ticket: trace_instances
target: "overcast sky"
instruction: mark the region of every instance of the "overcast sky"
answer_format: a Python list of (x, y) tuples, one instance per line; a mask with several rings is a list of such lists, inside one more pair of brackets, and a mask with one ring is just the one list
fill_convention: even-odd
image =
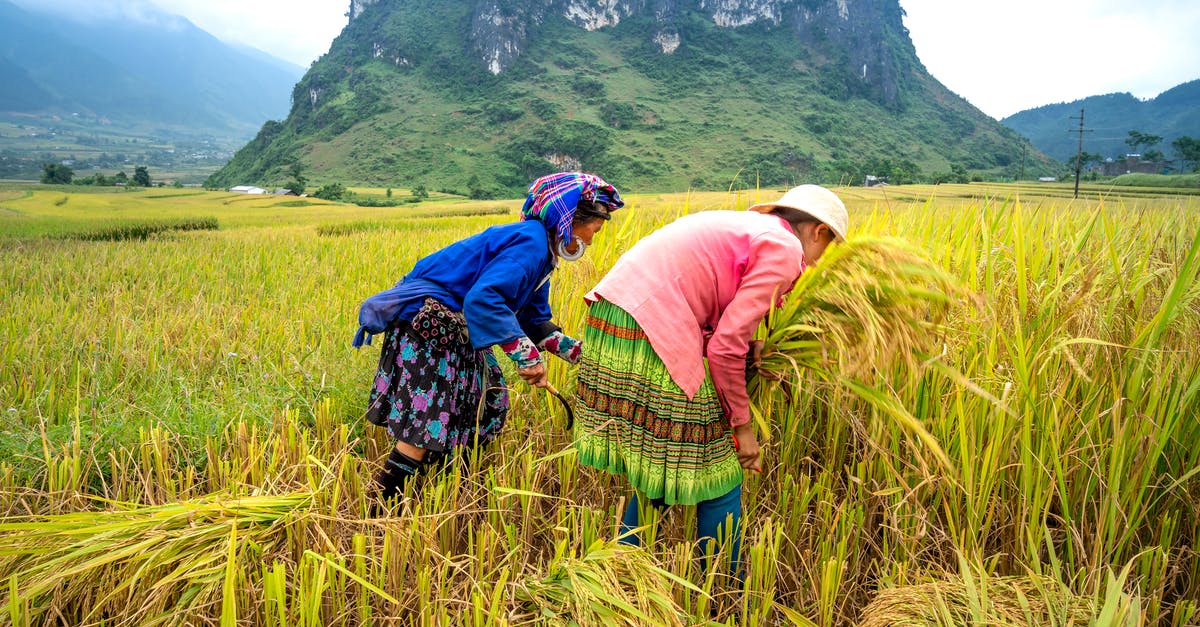
[[(1200, 78), (1200, 0), (900, 0), (918, 56), (933, 76), (986, 113), (998, 119), (1032, 107), (1112, 92), (1129, 92), (1140, 98), (1150, 98), (1182, 82)], [(71, 5), (75, 11), (125, 10), (136, 14), (136, 7), (150, 3), (167, 12), (181, 15), (219, 38), (255, 47), (306, 68), (325, 51), (346, 23), (349, 0), (17, 0), (22, 3)]]
[[(305, 68), (328, 50), (332, 41), (348, 23), (347, 13), (350, 5), (350, 0), (105, 0), (109, 2), (129, 2), (148, 1), (166, 11), (184, 16), (196, 25), (221, 39), (249, 45)], [(75, 0), (40, 0), (57, 2)]]
[(1200, 0), (1001, 0), (900, 0), (917, 54), (932, 76), (985, 112), (998, 119), (1039, 105), (1077, 100), (1092, 95), (1127, 91), (1144, 100), (1184, 82), (1200, 78)]

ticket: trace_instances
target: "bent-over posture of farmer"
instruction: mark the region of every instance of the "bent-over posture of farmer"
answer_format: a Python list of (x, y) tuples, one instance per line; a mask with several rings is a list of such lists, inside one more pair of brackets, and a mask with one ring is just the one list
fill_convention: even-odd
[(491, 347), (498, 345), (513, 360), (522, 379), (534, 386), (547, 386), (542, 350), (574, 363), (580, 358), (581, 344), (551, 323), (549, 276), (560, 260), (577, 260), (613, 211), (624, 205), (616, 189), (595, 175), (575, 172), (545, 176), (532, 183), (518, 223), (494, 226), (422, 258), (395, 287), (372, 297), (363, 304), (355, 347), (370, 342), (370, 334), (383, 332), (383, 344), (365, 418), (387, 428), (397, 443), (375, 478), (379, 497), (387, 504), (422, 467), (446, 458), (462, 447), (486, 444), (495, 438), (505, 422), (508, 406), (506, 385)]
[(732, 537), (731, 561), (738, 565), (743, 469), (761, 470), (759, 445), (751, 424), (746, 374), (751, 339), (762, 318), (789, 292), (808, 264), (815, 263), (832, 242), (844, 239), (848, 224), (847, 210), (835, 193), (814, 184), (792, 188), (777, 202), (750, 207), (751, 211), (712, 211), (683, 216), (634, 244), (585, 298), (591, 303), (584, 338), (587, 345), (578, 374), (579, 418), (576, 435), (580, 463), (626, 477), (635, 490), (622, 521), (623, 542), (638, 544), (639, 498), (658, 509), (677, 504), (697, 506), (697, 533), (707, 554), (721, 531)]

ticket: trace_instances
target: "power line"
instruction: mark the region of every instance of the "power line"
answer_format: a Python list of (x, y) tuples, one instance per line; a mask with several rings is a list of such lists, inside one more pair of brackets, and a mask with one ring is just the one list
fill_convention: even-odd
[[(1067, 133), (1078, 133), (1078, 143), (1075, 175), (1074, 198), (1078, 198), (1079, 185), (1081, 168), (1082, 144), (1084, 133), (1093, 132), (1092, 130), (1084, 128), (1084, 108), (1081, 107), (1079, 117), (1078, 115), (1079, 125), (1078, 130), (1068, 129)], [(1070, 119), (1074, 120), (1076, 116), (1071, 116)]]

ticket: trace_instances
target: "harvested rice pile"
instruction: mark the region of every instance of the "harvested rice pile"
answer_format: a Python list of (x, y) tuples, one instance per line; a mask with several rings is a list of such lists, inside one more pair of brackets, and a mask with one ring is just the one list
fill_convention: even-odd
[(278, 555), (289, 541), (289, 525), (296, 515), (307, 513), (312, 494), (300, 493), (291, 495), (230, 497), (215, 495), (196, 501), (154, 506), (113, 504), (115, 509), (36, 517), (13, 517), (0, 521), (0, 578), (9, 582), (8, 595), (10, 614), (35, 615), (51, 596), (59, 606), (81, 609), (82, 614), (72, 620), (105, 622), (104, 616), (125, 616), (124, 624), (170, 623), (173, 617), (196, 615), (232, 596), (226, 591), (244, 568), (253, 564), (238, 547), (248, 544), (259, 554)]
[(1087, 625), (1094, 618), (1087, 602), (1073, 595), (1051, 579), (1030, 577), (984, 577), (981, 581), (972, 578), (969, 584), (961, 580), (931, 582), (917, 585), (887, 589), (880, 592), (864, 611), (858, 627), (916, 627), (986, 625), (1000, 627), (1033, 627), (1045, 625)]
[[(703, 594), (697, 587), (657, 566), (648, 552), (615, 542), (597, 540), (579, 556), (559, 555), (547, 568), (548, 572), (543, 578), (524, 583), (519, 590), (518, 597), (534, 610), (533, 615), (555, 623), (585, 625), (664, 625), (686, 625), (686, 615), (676, 604), (672, 596), (672, 584)], [(566, 547), (559, 545), (559, 553)]]

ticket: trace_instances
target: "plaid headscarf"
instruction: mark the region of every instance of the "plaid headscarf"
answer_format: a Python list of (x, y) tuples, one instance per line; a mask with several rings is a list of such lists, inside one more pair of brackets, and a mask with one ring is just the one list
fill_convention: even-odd
[(611, 211), (618, 209), (625, 204), (614, 187), (595, 175), (579, 172), (566, 172), (547, 175), (536, 180), (531, 184), (525, 203), (521, 210), (522, 220), (540, 220), (548, 230), (564, 242), (568, 242), (573, 238), (572, 223), (578, 202), (582, 199), (607, 205)]

